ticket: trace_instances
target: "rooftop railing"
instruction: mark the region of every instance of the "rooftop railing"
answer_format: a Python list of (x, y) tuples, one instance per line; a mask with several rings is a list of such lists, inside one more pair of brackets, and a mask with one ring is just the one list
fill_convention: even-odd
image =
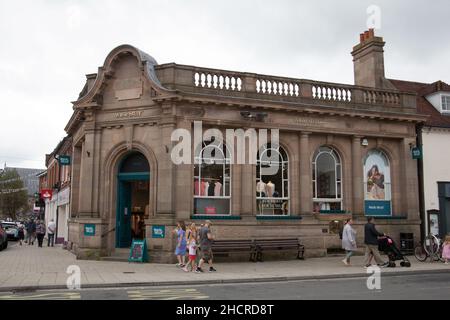
[(414, 93), (402, 92), (397, 90), (381, 89), (301, 79), (263, 75), (251, 73), (238, 72), (173, 64), (165, 64), (156, 67), (158, 78), (165, 87), (191, 93), (238, 97), (290, 102), (306, 102), (332, 106), (351, 105), (363, 105), (367, 107), (388, 107), (408, 112), (415, 112), (416, 104), (416, 97)]

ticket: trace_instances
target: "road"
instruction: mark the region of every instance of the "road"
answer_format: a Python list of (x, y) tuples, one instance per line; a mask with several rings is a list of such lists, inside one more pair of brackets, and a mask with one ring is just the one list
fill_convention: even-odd
[(310, 300), (323, 299), (327, 300), (340, 299), (352, 300), (365, 299), (373, 300), (382, 299), (396, 300), (411, 299), (450, 299), (450, 268), (448, 273), (381, 277), (381, 289), (368, 290), (367, 285), (367, 278), (336, 279), (328, 280), (313, 280), (277, 282), (230, 284), (222, 284), (191, 286), (149, 287), (131, 288), (84, 289), (79, 291), (59, 290), (24, 292), (0, 292), (0, 301), (21, 299), (28, 300), (153, 300), (201, 300), (205, 299), (222, 300)]

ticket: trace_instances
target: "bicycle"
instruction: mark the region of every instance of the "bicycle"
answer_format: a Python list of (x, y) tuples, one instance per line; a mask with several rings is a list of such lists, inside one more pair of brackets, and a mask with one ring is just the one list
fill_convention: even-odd
[(418, 261), (423, 262), (430, 258), (430, 262), (437, 261), (445, 262), (442, 258), (443, 243), (437, 236), (432, 234), (428, 234), (423, 243), (415, 247), (414, 254)]

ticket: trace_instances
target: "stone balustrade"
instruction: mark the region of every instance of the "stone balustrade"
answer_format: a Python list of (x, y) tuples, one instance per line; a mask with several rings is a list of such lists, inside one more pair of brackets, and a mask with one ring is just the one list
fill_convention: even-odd
[(216, 94), (224, 96), (233, 96), (239, 98), (248, 98), (277, 101), (306, 103), (310, 101), (317, 104), (334, 106), (339, 105), (365, 105), (364, 108), (379, 107), (401, 108), (409, 112), (415, 112), (416, 104), (415, 94), (391, 90), (378, 89), (358, 86), (284, 77), (270, 76), (251, 73), (230, 71), (174, 64), (166, 64), (156, 66), (157, 75), (163, 86), (189, 93)]

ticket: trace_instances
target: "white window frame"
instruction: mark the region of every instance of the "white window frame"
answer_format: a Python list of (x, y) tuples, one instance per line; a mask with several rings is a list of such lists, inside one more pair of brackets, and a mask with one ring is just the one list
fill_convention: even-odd
[[(313, 189), (313, 203), (340, 203), (340, 210), (343, 210), (343, 192), (344, 194), (343, 185), (343, 178), (342, 165), (341, 158), (339, 154), (334, 148), (327, 146), (321, 146), (316, 153), (312, 163), (314, 172), (314, 176), (312, 180), (314, 188)], [(335, 182), (336, 198), (318, 198), (317, 195), (318, 185), (317, 180), (318, 176), (317, 167), (317, 161), (319, 157), (324, 154), (330, 154), (334, 160), (335, 174)], [(339, 175), (340, 179), (338, 179), (338, 165), (339, 167)], [(338, 191), (340, 190), (340, 198)], [(322, 149), (329, 149), (327, 150), (320, 150)]]
[[(442, 113), (450, 113), (450, 95), (442, 94), (441, 97), (441, 109)], [(445, 105), (445, 109), (444, 107)]]
[[(261, 174), (262, 170), (261, 165), (264, 164), (278, 164), (281, 171), (282, 179), (282, 192), (281, 197), (264, 197), (256, 196), (257, 204), (259, 200), (282, 200), (288, 201), (288, 212), (285, 216), (291, 216), (291, 210), (290, 205), (291, 207), (290, 194), (290, 173), (289, 156), (286, 150), (281, 146), (278, 147), (278, 150), (274, 148), (268, 148), (265, 146), (263, 151), (260, 154), (258, 151), (257, 164), (256, 164), (259, 168), (259, 176), (256, 176), (256, 180), (257, 182), (261, 181)], [(281, 163), (281, 168), (279, 161), (261, 161), (261, 156), (268, 152), (269, 150), (272, 152), (276, 152), (282, 160)], [(277, 215), (271, 214), (261, 214), (257, 207), (257, 216), (263, 217), (268, 216), (272, 217)], [(283, 167), (287, 165), (287, 177), (285, 180), (283, 173)], [(283, 157), (280, 151), (281, 148), (286, 156), (286, 161)], [(285, 182), (287, 182), (287, 196), (285, 196)]]
[[(223, 174), (222, 187), (222, 196), (204, 196), (195, 194), (195, 186), (194, 189), (194, 199), (206, 199), (210, 200), (219, 199), (228, 199), (229, 203), (229, 212), (226, 214), (217, 214), (213, 216), (227, 216), (231, 215), (231, 202), (232, 184), (231, 186), (232, 178), (232, 171), (230, 151), (226, 147), (226, 156), (221, 148), (222, 146), (211, 145), (205, 142), (202, 142), (202, 148), (199, 153), (195, 155), (194, 168), (194, 185), (196, 181), (201, 181), (202, 175), (202, 163), (217, 165), (222, 165)], [(222, 164), (218, 163), (217, 158), (207, 158), (203, 157), (204, 151), (208, 148), (212, 148), (220, 152), (221, 158), (220, 162), (224, 161)], [(229, 177), (225, 176), (227, 164), (229, 167)], [(228, 181), (229, 195), (226, 195), (226, 183)], [(195, 175), (195, 166), (198, 166), (198, 176)], [(194, 213), (194, 215), (202, 216), (206, 214), (198, 213)]]

